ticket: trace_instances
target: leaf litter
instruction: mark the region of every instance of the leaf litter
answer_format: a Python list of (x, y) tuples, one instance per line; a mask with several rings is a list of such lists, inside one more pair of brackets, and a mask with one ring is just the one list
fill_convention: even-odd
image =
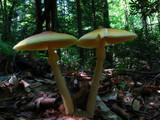
[[(160, 88), (159, 84), (160, 78), (155, 75), (148, 75), (146, 78), (146, 74), (137, 73), (131, 72), (128, 75), (128, 71), (121, 74), (117, 73), (114, 69), (105, 69), (102, 75), (101, 80), (101, 84), (99, 87), (99, 91), (96, 100), (97, 100), (96, 109), (95, 113), (94, 120), (118, 120), (122, 119), (131, 120), (156, 120), (160, 119), (160, 94), (159, 92)], [(0, 76), (0, 120), (5, 120), (9, 119), (18, 120), (89, 120), (84, 114), (79, 117), (68, 116), (64, 114), (64, 107), (60, 96), (54, 80), (50, 78), (32, 76), (32, 74), (22, 74), (12, 75), (14, 74), (6, 76)], [(85, 107), (89, 90), (91, 83), (91, 77), (90, 72), (64, 72), (63, 75), (66, 79), (67, 85), (70, 90), (73, 100), (75, 106), (78, 111), (85, 111)], [(52, 76), (51, 73), (45, 73), (48, 75)]]

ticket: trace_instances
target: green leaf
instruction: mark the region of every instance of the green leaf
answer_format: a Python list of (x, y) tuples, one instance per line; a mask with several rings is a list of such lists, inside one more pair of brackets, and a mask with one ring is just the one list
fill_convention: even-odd
[(124, 83), (123, 83), (119, 85), (117, 86), (119, 86), (123, 89), (125, 89), (125, 88), (127, 84), (125, 81)]
[(8, 56), (12, 56), (14, 53), (12, 47), (9, 43), (2, 41), (0, 41), (0, 52), (3, 53)]

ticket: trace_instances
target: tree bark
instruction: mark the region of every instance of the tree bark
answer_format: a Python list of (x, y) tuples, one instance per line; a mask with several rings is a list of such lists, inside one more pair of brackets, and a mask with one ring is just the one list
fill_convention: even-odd
[(57, 16), (56, 18), (57, 12), (57, 0), (45, 0), (44, 2), (45, 10), (45, 14), (44, 15), (46, 23), (46, 30), (49, 31), (54, 30), (55, 31), (56, 24), (56, 20)]
[(107, 28), (110, 28), (109, 13), (108, 6), (108, 0), (104, 0), (103, 7), (103, 15), (104, 21), (103, 22), (103, 26)]
[(51, 9), (51, 19), (52, 31), (56, 31), (57, 29), (57, 0), (51, 0), (51, 6), (52, 4)]
[[(78, 0), (76, 1), (77, 11), (77, 23), (78, 27), (77, 25), (78, 29), (78, 37), (80, 38), (82, 35), (82, 16), (81, 11), (80, 0)], [(82, 58), (82, 62), (81, 60), (82, 63), (84, 59), (84, 49), (83, 48), (79, 48), (80, 58)]]
[(147, 18), (146, 11), (147, 13), (146, 8), (147, 7), (144, 7), (146, 3), (147, 5), (148, 0), (141, 0), (139, 1), (138, 2), (140, 6), (141, 12), (142, 23), (143, 27), (144, 38), (147, 39), (148, 35), (147, 21)]
[(35, 0), (36, 12), (36, 29), (35, 34), (40, 33), (43, 31), (43, 24), (44, 20), (42, 18), (42, 5), (41, 0)]
[(146, 40), (148, 36), (148, 32), (147, 21), (147, 16), (143, 14), (142, 15), (142, 21), (143, 27), (144, 37)]
[(77, 23), (78, 27), (77, 25), (78, 29), (78, 37), (81, 37), (82, 35), (82, 17), (80, 4), (80, 0), (78, 0), (76, 1), (77, 9)]
[(49, 1), (51, 0), (44, 0), (45, 12), (45, 16), (46, 26), (46, 30), (49, 31), (51, 30), (51, 21), (50, 8), (50, 2)]
[[(103, 27), (108, 28), (110, 28), (109, 12), (108, 8), (109, 8), (108, 4), (108, 0), (104, 0), (103, 7), (103, 19), (104, 17), (103, 22)], [(107, 46), (106, 49), (107, 50), (106, 53), (106, 61), (108, 61), (110, 65), (109, 66), (109, 67), (113, 67), (113, 53), (111, 51), (112, 46)]]
[(8, 15), (7, 12), (7, 2), (8, 1), (4, 0), (3, 11), (3, 26), (4, 24), (3, 30), (4, 28), (3, 33), (3, 40), (5, 41), (9, 40), (10, 36), (11, 27), (12, 23), (13, 11), (15, 7), (17, 2), (14, 0), (12, 1), (12, 5), (8, 12)]

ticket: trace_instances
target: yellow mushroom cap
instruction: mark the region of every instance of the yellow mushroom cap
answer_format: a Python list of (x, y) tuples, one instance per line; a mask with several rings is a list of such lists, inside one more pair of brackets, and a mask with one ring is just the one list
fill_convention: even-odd
[(34, 35), (25, 39), (21, 41), (16, 45), (12, 48), (14, 49), (21, 50), (41, 50), (49, 48), (47, 47), (49, 46), (54, 48), (55, 49), (67, 47), (73, 45), (77, 42), (77, 38), (71, 35), (63, 33), (59, 33), (50, 31), (47, 31), (43, 32), (39, 34)]
[(114, 44), (120, 43), (123, 42), (130, 40), (131, 40), (137, 37), (138, 36), (134, 33), (124, 30), (115, 29), (107, 28), (101, 28), (96, 30), (95, 30), (84, 35), (80, 38), (77, 44), (79, 46), (85, 48), (93, 48), (98, 47), (99, 43), (99, 41), (103, 39), (106, 42), (105, 45)]

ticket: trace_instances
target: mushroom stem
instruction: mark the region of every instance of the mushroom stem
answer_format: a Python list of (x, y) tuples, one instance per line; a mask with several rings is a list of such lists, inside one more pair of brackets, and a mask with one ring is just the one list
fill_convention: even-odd
[(52, 69), (54, 76), (54, 78), (58, 87), (59, 91), (59, 92), (61, 95), (65, 109), (66, 114), (68, 114), (72, 115), (74, 111), (74, 108), (71, 96), (68, 89), (66, 85), (63, 77), (60, 70), (58, 65), (57, 62), (59, 59), (59, 57), (57, 53), (55, 53), (53, 48), (49, 47), (48, 48), (48, 53), (49, 55), (48, 62), (50, 65)]
[(99, 44), (98, 48), (96, 50), (96, 56), (97, 58), (96, 65), (94, 73), (92, 80), (92, 82), (88, 98), (87, 103), (86, 110), (89, 115), (90, 118), (94, 118), (93, 117), (95, 111), (96, 101), (96, 97), (98, 92), (100, 80), (102, 72), (104, 60), (105, 60), (105, 41), (102, 39)]

